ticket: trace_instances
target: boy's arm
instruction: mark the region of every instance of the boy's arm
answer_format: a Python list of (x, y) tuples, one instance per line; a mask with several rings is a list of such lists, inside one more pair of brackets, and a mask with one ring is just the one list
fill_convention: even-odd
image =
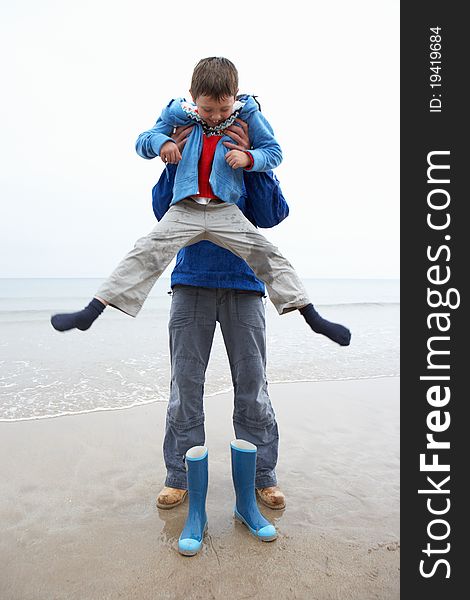
[(151, 129), (140, 134), (137, 139), (135, 147), (138, 154), (143, 158), (148, 159), (152, 159), (159, 155), (162, 146), (167, 142), (172, 141), (170, 136), (173, 130), (172, 126), (164, 122), (160, 116), (155, 125)]
[[(248, 219), (256, 226), (263, 228), (274, 227), (287, 217), (289, 213), (289, 207), (284, 197), (278, 180), (272, 171), (260, 172), (253, 172), (245, 170), (243, 176), (244, 186), (244, 191), (237, 204)], [(246, 122), (238, 118), (234, 124), (225, 130), (225, 134), (231, 138), (232, 142), (222, 142), (229, 149), (246, 151), (251, 145), (250, 137), (251, 133)]]
[[(256, 226), (264, 228), (269, 228), (278, 224), (289, 215), (289, 208), (282, 193), (279, 182), (272, 171), (262, 172), (249, 172), (245, 170), (243, 175), (244, 191), (237, 203), (239, 207), (248, 219)], [(251, 145), (250, 137), (251, 133), (246, 122), (241, 119), (237, 118), (235, 124), (225, 129), (225, 134), (231, 138), (232, 142), (222, 142), (229, 149), (246, 151)]]
[(284, 197), (278, 180), (272, 171), (260, 173), (244, 171), (244, 182), (246, 194), (245, 209), (245, 214), (250, 221), (257, 226), (263, 228), (270, 228), (276, 226), (288, 216), (289, 212), (289, 207)]
[(249, 152), (252, 159), (252, 165), (246, 168), (247, 171), (263, 172), (271, 170), (278, 166), (282, 161), (282, 152), (280, 146), (274, 136), (273, 131), (269, 123), (259, 111), (256, 111), (250, 115), (248, 123), (252, 148)]
[[(160, 221), (169, 208), (173, 194), (173, 189), (177, 166), (174, 164), (167, 164), (165, 169), (162, 173), (157, 183), (152, 190), (152, 207), (156, 218)], [(178, 127), (173, 134), (171, 139), (176, 145), (181, 153), (194, 126)]]
[[(140, 134), (135, 145), (137, 153), (143, 158), (150, 159), (160, 156), (167, 162), (177, 162), (177, 160), (168, 160), (162, 154), (162, 146), (167, 142), (172, 142), (166, 148), (170, 148), (170, 154), (174, 154), (175, 150), (171, 150), (174, 140), (170, 137), (175, 127), (187, 125), (190, 121), (181, 107), (181, 103), (185, 100), (182, 98), (178, 98), (170, 101), (168, 105), (163, 110), (153, 128)], [(165, 154), (169, 154), (167, 149)]]

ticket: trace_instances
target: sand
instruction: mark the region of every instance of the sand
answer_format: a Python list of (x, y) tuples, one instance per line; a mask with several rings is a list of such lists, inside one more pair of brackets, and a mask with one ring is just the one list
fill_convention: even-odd
[(169, 511), (157, 510), (154, 501), (164, 481), (162, 444), (166, 403), (156, 403), (130, 409), (15, 423), (0, 423), (0, 478), (2, 490), (0, 501), (0, 596), (1, 600), (110, 599), (224, 599), (393, 600), (399, 598), (399, 380), (395, 378), (270, 385), (270, 393), (277, 415), (281, 439), (277, 476), (288, 501), (285, 511), (261, 510), (278, 527), (279, 538), (270, 544), (257, 541), (231, 516), (234, 500), (230, 469), (231, 412), (232, 394), (223, 394), (206, 398), (207, 445), (209, 449), (209, 487), (207, 505), (209, 528), (202, 551), (195, 558), (181, 557), (177, 551), (177, 540), (185, 519), (188, 503)]

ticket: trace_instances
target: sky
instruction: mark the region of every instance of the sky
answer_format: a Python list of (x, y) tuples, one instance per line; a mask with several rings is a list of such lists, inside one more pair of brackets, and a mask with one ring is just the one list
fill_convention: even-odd
[(276, 244), (304, 278), (399, 278), (399, 0), (355, 0), (268, 2), (263, 0), (241, 5), (218, 1), (165, 3), (147, 0), (21, 0), (0, 5), (0, 55), (3, 91), (0, 97), (0, 277), (106, 277), (138, 238), (152, 230), (151, 189), (164, 168), (160, 159), (143, 160), (134, 152), (137, 135), (153, 126), (162, 109), (172, 97), (187, 96), (192, 71), (199, 58), (224, 55), (236, 64), (240, 78), (240, 92), (256, 94), (283, 150), (284, 161), (276, 170), (291, 215), (276, 228), (261, 231)]

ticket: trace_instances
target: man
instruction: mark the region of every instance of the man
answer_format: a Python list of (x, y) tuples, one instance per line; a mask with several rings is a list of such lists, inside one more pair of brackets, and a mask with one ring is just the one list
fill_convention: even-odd
[[(186, 471), (184, 461), (185, 454), (191, 447), (205, 444), (203, 397), (205, 373), (209, 359), (216, 323), (220, 324), (230, 364), (234, 389), (233, 423), (236, 437), (250, 442), (258, 446), (255, 485), (260, 502), (271, 508), (284, 509), (285, 497), (277, 485), (275, 470), (278, 454), (278, 428), (267, 390), (266, 366), (265, 312), (264, 305), (265, 287), (245, 262), (230, 252), (207, 241), (203, 241), (182, 249), (178, 254), (175, 268), (171, 275), (172, 302), (169, 326), (171, 365), (171, 384), (163, 449), (167, 473), (165, 484), (157, 499), (157, 507), (168, 509), (183, 503), (187, 493)], [(244, 171), (245, 192), (237, 203), (240, 209), (256, 227), (274, 227), (288, 215), (289, 209), (273, 172), (251, 173)], [(152, 192), (154, 213), (159, 221), (168, 209), (171, 201), (176, 165), (168, 164)], [(237, 119), (239, 125), (233, 125), (224, 132), (236, 143), (224, 143), (228, 148), (250, 150), (247, 124)], [(173, 137), (181, 152), (192, 130), (191, 126), (177, 130)]]

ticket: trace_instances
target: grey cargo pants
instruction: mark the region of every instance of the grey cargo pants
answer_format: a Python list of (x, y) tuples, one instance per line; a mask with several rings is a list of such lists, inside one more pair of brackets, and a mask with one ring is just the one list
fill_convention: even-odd
[(205, 445), (203, 397), (205, 376), (217, 320), (220, 325), (230, 364), (234, 393), (233, 425), (236, 437), (249, 441), (258, 446), (255, 487), (267, 487), (276, 485), (275, 469), (278, 455), (278, 429), (274, 413), (267, 390), (266, 367), (265, 314), (263, 299), (260, 294), (246, 291), (185, 286), (175, 286), (173, 295), (169, 327), (171, 363), (171, 388), (166, 420), (166, 428), (163, 448), (167, 474), (165, 485), (182, 489), (187, 489), (184, 455), (191, 446)]

